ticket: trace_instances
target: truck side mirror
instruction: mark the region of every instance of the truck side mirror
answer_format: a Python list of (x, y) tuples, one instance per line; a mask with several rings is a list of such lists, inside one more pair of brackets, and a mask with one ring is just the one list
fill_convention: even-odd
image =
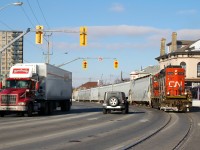
[(35, 90), (38, 91), (40, 86), (38, 80), (36, 83)]

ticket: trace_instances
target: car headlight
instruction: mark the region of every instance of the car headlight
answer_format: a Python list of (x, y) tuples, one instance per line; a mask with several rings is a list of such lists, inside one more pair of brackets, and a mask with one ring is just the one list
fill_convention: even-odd
[(23, 106), (27, 104), (24, 102), (19, 102), (18, 105), (19, 105)]

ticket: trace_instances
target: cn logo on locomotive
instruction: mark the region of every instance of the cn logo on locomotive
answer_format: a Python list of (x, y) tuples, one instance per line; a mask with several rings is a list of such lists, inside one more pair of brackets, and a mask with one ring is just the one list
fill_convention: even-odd
[(180, 81), (180, 83), (177, 81), (169, 81), (169, 87), (181, 87), (182, 85), (182, 81)]

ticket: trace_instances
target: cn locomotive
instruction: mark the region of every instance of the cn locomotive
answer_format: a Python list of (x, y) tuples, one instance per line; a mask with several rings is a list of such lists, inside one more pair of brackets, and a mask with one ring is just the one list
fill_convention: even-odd
[(191, 92), (185, 88), (185, 69), (180, 66), (168, 66), (155, 75), (151, 77), (151, 105), (153, 108), (157, 108), (166, 111), (189, 111), (189, 108), (191, 108), (192, 104)]

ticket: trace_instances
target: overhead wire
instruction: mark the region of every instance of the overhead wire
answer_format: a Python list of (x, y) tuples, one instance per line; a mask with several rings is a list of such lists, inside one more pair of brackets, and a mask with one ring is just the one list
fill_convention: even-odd
[(32, 13), (37, 23), (40, 24), (39, 21), (36, 16), (29, 2), (29, 0), (27, 0), (27, 2)]
[(11, 27), (2, 21), (0, 19), (0, 23), (7, 27), (8, 29), (13, 30)]
[[(22, 6), (22, 10), (28, 20), (32, 26), (34, 29), (35, 27), (35, 26), (28, 15), (27, 14), (24, 8)], [(40, 24), (39, 21), (36, 16), (31, 6), (29, 1), (27, 0), (27, 2), (32, 13), (35, 18), (36, 22), (39, 24)], [(36, 45), (29, 41), (31, 44), (40, 49), (43, 51), (44, 51), (44, 48), (41, 46)], [(46, 40), (45, 37), (44, 39)]]
[(24, 14), (29, 21), (33, 28), (35, 27), (33, 23), (25, 11), (22, 5), (21, 8)]
[(50, 28), (50, 26), (48, 24), (43, 12), (40, 5), (38, 0), (37, 1), (37, 3), (42, 15), (45, 22), (48, 28)]

